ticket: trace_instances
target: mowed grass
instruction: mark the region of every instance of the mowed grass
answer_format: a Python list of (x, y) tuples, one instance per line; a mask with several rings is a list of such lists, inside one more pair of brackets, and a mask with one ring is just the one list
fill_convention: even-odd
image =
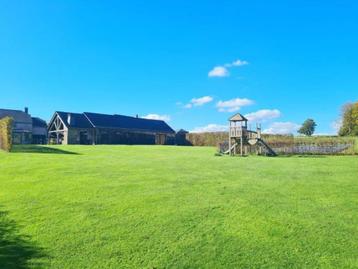
[(358, 156), (314, 157), (216, 157), (214, 148), (192, 147), (138, 146), (61, 146), (44, 148), (32, 147), (16, 147), (13, 153), (0, 153), (0, 268), (198, 268), (358, 268)]

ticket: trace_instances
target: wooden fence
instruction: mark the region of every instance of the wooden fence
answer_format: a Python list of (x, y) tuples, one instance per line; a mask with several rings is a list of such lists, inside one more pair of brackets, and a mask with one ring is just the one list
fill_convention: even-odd
[[(296, 137), (292, 135), (273, 135), (263, 134), (262, 138), (277, 154), (315, 154), (338, 155), (338, 154), (345, 155), (350, 155), (357, 154), (358, 152), (357, 138), (353, 137), (322, 136), (304, 137)], [(185, 136), (189, 144), (195, 146), (209, 146), (222, 147), (222, 149), (227, 148), (228, 134), (227, 132), (216, 132), (212, 133), (190, 133)]]

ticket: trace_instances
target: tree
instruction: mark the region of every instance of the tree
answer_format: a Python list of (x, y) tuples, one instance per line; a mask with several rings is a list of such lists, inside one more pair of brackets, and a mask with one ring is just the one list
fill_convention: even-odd
[(344, 105), (342, 109), (342, 125), (339, 131), (339, 135), (342, 136), (347, 136), (351, 135), (356, 136), (358, 135), (358, 102), (354, 103), (349, 103)]
[(299, 128), (298, 133), (308, 136), (312, 136), (315, 131), (315, 129), (317, 125), (313, 119), (307, 119), (302, 125), (300, 129)]

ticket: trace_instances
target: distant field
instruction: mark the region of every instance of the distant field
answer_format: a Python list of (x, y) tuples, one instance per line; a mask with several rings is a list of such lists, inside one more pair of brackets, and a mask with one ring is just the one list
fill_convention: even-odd
[(216, 149), (203, 147), (127, 146), (54, 146), (45, 148), (31, 146), (15, 148), (13, 153), (0, 152), (0, 268), (120, 268), (358, 268), (358, 156), (300, 157), (214, 157)]

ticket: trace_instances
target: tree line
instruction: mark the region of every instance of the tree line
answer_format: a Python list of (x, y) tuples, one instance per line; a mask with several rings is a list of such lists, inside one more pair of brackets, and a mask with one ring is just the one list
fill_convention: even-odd
[[(342, 108), (342, 113), (340, 121), (340, 126), (338, 134), (340, 136), (358, 136), (358, 102), (354, 102), (356, 103), (349, 103), (345, 104)], [(312, 119), (307, 119), (307, 121), (306, 119), (300, 128), (299, 127), (298, 133), (304, 135), (308, 136), (312, 136), (314, 133), (317, 125), (315, 121)]]
[(343, 106), (342, 111), (341, 128), (340, 126), (339, 135), (342, 136), (358, 136), (358, 102), (354, 102), (356, 103), (349, 103)]

